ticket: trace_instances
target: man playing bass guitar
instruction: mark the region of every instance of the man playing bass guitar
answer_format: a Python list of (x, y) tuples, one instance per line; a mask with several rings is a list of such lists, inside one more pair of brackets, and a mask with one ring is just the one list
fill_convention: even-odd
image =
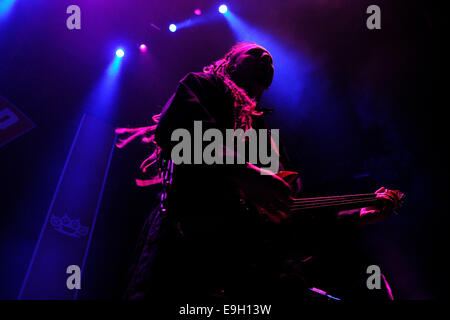
[[(299, 184), (296, 174), (284, 172), (276, 174), (248, 161), (241, 165), (174, 164), (171, 156), (175, 143), (172, 138), (173, 131), (181, 128), (189, 132), (194, 132), (194, 121), (201, 121), (204, 128), (214, 128), (222, 132), (228, 128), (248, 130), (254, 128), (266, 128), (263, 119), (265, 112), (258, 104), (263, 93), (271, 85), (274, 73), (273, 58), (265, 48), (253, 43), (242, 43), (233, 47), (223, 58), (204, 68), (203, 72), (189, 74), (181, 80), (175, 92), (159, 115), (154, 116), (155, 125), (139, 128), (121, 128), (116, 131), (125, 137), (117, 142), (120, 148), (137, 138), (155, 144), (155, 152), (141, 164), (142, 171), (150, 171), (152, 165), (159, 166), (159, 175), (147, 180), (136, 180), (142, 186), (160, 182), (164, 186), (161, 196), (162, 204), (151, 213), (144, 226), (131, 272), (131, 280), (125, 294), (126, 299), (147, 299), (151, 301), (213, 301), (236, 298), (264, 299), (294, 297), (307, 299), (308, 286), (301, 281), (288, 289), (280, 280), (281, 265), (286, 258), (285, 253), (268, 238), (266, 224), (277, 227), (289, 224), (296, 211), (327, 207), (335, 209), (338, 213), (334, 218), (351, 221), (359, 225), (369, 224), (388, 217), (399, 205), (403, 194), (382, 188), (371, 194), (303, 199), (293, 198)], [(279, 153), (280, 168), (285, 169), (287, 160), (281, 149)], [(255, 219), (254, 210), (264, 219)]]

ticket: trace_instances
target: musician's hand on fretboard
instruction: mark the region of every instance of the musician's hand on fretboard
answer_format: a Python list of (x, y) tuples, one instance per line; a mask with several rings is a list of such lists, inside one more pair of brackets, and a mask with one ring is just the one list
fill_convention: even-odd
[(360, 209), (360, 225), (363, 226), (368, 224), (372, 224), (383, 220), (391, 215), (394, 210), (398, 209), (402, 201), (404, 194), (397, 190), (389, 190), (384, 187), (382, 187), (375, 192), (377, 199), (381, 200), (380, 205), (367, 207)]

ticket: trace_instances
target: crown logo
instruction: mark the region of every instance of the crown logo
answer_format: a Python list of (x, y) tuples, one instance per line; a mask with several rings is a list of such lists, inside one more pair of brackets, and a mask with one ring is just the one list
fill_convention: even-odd
[(59, 217), (54, 215), (51, 216), (50, 223), (54, 228), (57, 231), (68, 236), (78, 238), (85, 237), (88, 233), (88, 227), (81, 225), (79, 219), (72, 220), (66, 213), (63, 217)]

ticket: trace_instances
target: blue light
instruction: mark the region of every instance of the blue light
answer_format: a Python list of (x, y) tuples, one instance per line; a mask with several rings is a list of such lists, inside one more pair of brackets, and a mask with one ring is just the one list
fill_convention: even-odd
[(220, 13), (225, 14), (228, 10), (227, 6), (223, 4), (221, 5), (220, 5), (218, 10), (219, 10)]
[[(109, 121), (114, 114), (114, 112), (118, 107), (118, 96), (119, 92), (120, 76), (124, 59), (120, 57), (116, 53), (105, 70), (103, 74), (91, 92), (85, 103), (85, 108), (86, 112), (104, 120)], [(122, 50), (126, 50), (121, 48), (116, 51)]]
[(123, 58), (125, 54), (125, 53), (123, 49), (120, 49), (116, 50), (116, 56), (119, 58)]
[(253, 41), (269, 50), (274, 59), (275, 74), (270, 90), (266, 93), (264, 98), (269, 104), (284, 105), (295, 110), (295, 117), (303, 116), (307, 110), (303, 102), (301, 110), (299, 109), (300, 101), (309, 85), (308, 77), (311, 71), (315, 66), (313, 62), (302, 54), (302, 52), (286, 44), (276, 35), (268, 31), (247, 22), (231, 11), (228, 11), (225, 17), (235, 36), (235, 41)]
[(0, 18), (5, 18), (9, 15), (16, 0), (0, 0)]
[(169, 29), (171, 32), (175, 32), (177, 30), (177, 26), (174, 24), (170, 24)]

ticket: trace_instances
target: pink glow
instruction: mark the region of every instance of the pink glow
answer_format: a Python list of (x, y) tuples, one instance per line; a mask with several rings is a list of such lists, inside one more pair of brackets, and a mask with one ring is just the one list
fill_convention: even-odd
[(393, 295), (392, 290), (384, 274), (381, 274), (382, 277), (386, 287), (389, 297), (389, 298), (392, 302), (394, 299)]
[(145, 44), (141, 44), (139, 47), (139, 50), (144, 53), (145, 52), (147, 51), (147, 46)]
[(162, 182), (162, 179), (158, 177), (157, 177), (150, 179), (146, 180), (136, 179), (136, 185), (139, 187), (144, 187), (160, 183)]
[(194, 14), (198, 16), (202, 14), (202, 11), (200, 9), (196, 9), (194, 12)]

